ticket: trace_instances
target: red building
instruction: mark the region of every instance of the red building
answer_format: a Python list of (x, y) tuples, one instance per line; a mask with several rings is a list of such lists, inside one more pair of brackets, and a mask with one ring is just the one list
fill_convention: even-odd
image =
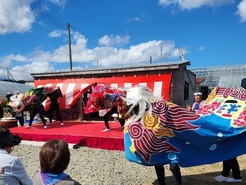
[(116, 68), (100, 68), (88, 70), (77, 70), (57, 72), (35, 73), (31, 74), (34, 78), (34, 87), (45, 86), (60, 86), (63, 94), (60, 105), (64, 119), (72, 120), (93, 119), (99, 119), (98, 113), (91, 115), (84, 115), (83, 108), (87, 102), (87, 98), (93, 85), (98, 84), (114, 87), (132, 87), (139, 84), (149, 87), (153, 92), (155, 96), (162, 97), (167, 101), (171, 101), (182, 106), (193, 103), (193, 93), (195, 90), (195, 74), (188, 70), (187, 67), (191, 62), (176, 62), (174, 63), (164, 63), (160, 65), (154, 65), (140, 66)]

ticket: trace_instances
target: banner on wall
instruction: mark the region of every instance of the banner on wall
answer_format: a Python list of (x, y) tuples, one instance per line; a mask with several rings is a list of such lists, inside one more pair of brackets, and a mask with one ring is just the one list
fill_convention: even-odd
[[(142, 85), (147, 87), (152, 90), (154, 95), (158, 97), (162, 97), (166, 100), (169, 100), (170, 94), (170, 85), (172, 76), (170, 72), (169, 74), (163, 74), (143, 75), (123, 76), (119, 77), (95, 78), (87, 78), (65, 79), (57, 79), (37, 80), (36, 79), (34, 83), (35, 87), (48, 86), (52, 87), (59, 86), (62, 92), (63, 96), (60, 102), (60, 108), (61, 110), (65, 109), (69, 109), (73, 106), (83, 93), (84, 93), (89, 89), (96, 85), (103, 85), (111, 87), (120, 88), (126, 88), (133, 87), (137, 85)], [(48, 101), (46, 100), (44, 104)]]

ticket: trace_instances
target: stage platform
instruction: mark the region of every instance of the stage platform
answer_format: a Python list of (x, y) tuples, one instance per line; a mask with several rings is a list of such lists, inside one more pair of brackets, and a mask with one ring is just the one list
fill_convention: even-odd
[(42, 123), (34, 124), (28, 129), (23, 126), (21, 127), (14, 127), (10, 129), (12, 133), (21, 136), (22, 140), (33, 141), (46, 141), (52, 139), (62, 139), (71, 144), (76, 144), (92, 148), (98, 148), (110, 150), (119, 150), (124, 151), (124, 146), (123, 131), (118, 122), (109, 122), (110, 128), (110, 132), (101, 132), (105, 127), (103, 121), (64, 121), (64, 125), (62, 127), (57, 121), (51, 124), (47, 124), (48, 129), (44, 129)]

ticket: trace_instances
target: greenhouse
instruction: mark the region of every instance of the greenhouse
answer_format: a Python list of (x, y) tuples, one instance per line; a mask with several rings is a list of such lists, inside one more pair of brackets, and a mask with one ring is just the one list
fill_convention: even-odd
[(246, 78), (246, 63), (241, 65), (222, 66), (212, 67), (194, 68), (190, 68), (191, 71), (197, 75), (195, 77), (205, 79), (201, 82), (200, 86), (206, 86), (210, 89), (212, 89), (217, 86), (221, 86), (231, 88), (242, 88), (241, 85), (243, 79)]
[(34, 87), (32, 87), (32, 86), (24, 84), (11, 82), (1, 81), (0, 82), (0, 98), (2, 98), (6, 97), (7, 94), (10, 94), (16, 91), (19, 91), (20, 93), (24, 93), (28, 90)]

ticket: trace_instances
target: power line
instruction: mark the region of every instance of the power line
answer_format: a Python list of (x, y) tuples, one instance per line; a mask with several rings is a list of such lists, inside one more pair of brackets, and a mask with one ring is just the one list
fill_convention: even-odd
[(93, 40), (97, 42), (93, 42), (89, 40), (88, 41), (88, 42), (94, 45), (98, 45), (97, 44), (98, 39), (97, 39), (92, 36), (91, 36), (88, 34), (82, 31), (76, 27), (71, 25), (71, 28), (75, 30), (76, 30), (82, 34), (87, 36), (87, 37), (92, 39)]
[[(67, 30), (67, 23), (59, 19), (52, 15), (47, 11), (43, 8), (42, 8), (40, 1), (35, 1), (31, 3), (30, 4), (29, 0), (17, 0), (21, 3), (28, 8), (30, 7), (32, 11), (41, 17), (45, 19), (51, 23), (52, 24), (62, 29), (63, 30)], [(76, 27), (72, 25), (71, 24), (71, 28), (77, 31), (83, 35), (84, 35), (89, 38), (91, 38), (86, 41), (89, 43), (96, 46), (98, 45), (98, 39), (97, 39), (90, 35), (82, 31)], [(155, 56), (160, 52), (158, 51), (153, 55), (151, 56)], [(162, 50), (161, 53), (161, 58), (163, 57), (162, 54)], [(91, 41), (92, 40), (94, 41)]]
[(44, 18), (53, 24), (63, 29), (66, 29), (66, 23), (51, 15), (45, 10), (43, 8), (39, 8), (42, 6), (36, 2), (31, 3), (27, 0), (17, 0), (20, 2), (26, 6), (26, 7), (30, 7), (32, 11), (43, 18)]
[[(51, 23), (57, 26), (62, 29), (67, 29), (67, 23), (61, 20), (60, 20), (49, 13), (49, 12), (42, 8), (41, 4), (36, 1), (31, 4), (28, 0), (17, 0), (26, 6), (31, 8), (32, 11), (43, 18), (47, 20)], [(82, 31), (76, 27), (71, 25), (71, 28), (78, 31), (80, 33), (87, 36), (88, 37), (96, 42), (91, 42), (93, 41), (88, 40), (88, 42), (94, 45), (97, 45), (97, 41), (94, 37)]]

